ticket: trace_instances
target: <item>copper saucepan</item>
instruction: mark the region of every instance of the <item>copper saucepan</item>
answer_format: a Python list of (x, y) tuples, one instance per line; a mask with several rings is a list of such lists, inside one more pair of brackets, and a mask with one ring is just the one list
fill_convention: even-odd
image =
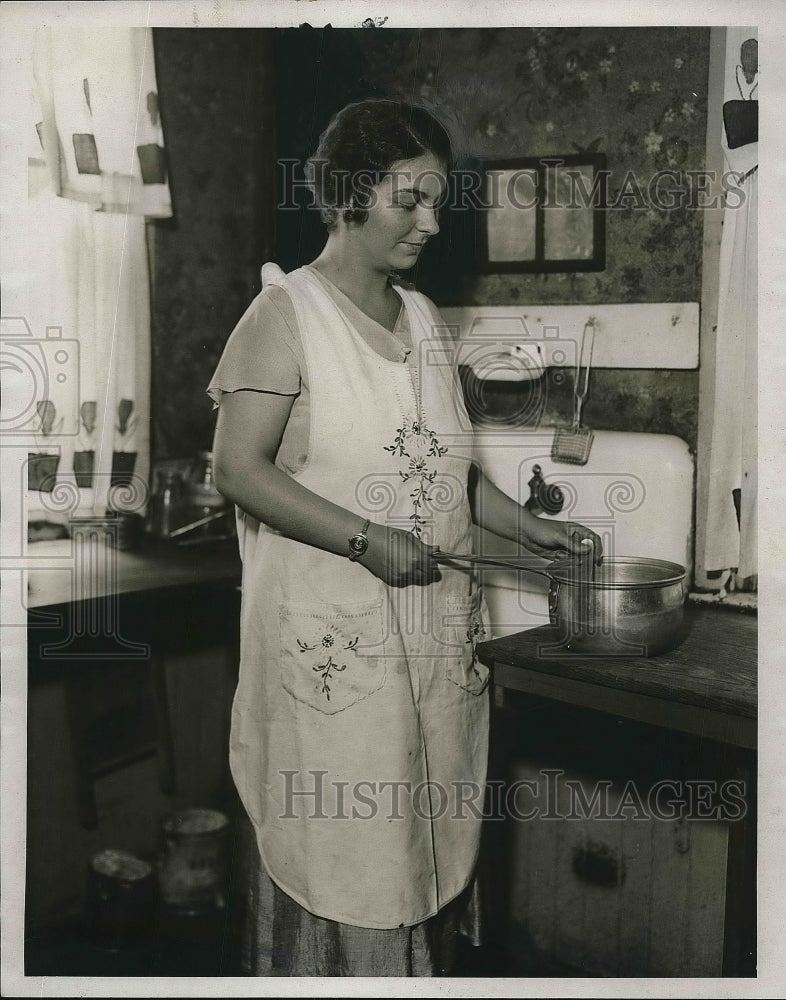
[(549, 579), (548, 603), (550, 622), (556, 633), (554, 643), (577, 654), (651, 657), (674, 647), (678, 643), (684, 608), (686, 568), (676, 563), (659, 559), (630, 557), (604, 559), (600, 566), (595, 566), (590, 541), (587, 556), (562, 559), (544, 566), (541, 558), (530, 556), (498, 556), (464, 555), (438, 551), (432, 554), (436, 561), (447, 566), (458, 563), (494, 566), (536, 573)]

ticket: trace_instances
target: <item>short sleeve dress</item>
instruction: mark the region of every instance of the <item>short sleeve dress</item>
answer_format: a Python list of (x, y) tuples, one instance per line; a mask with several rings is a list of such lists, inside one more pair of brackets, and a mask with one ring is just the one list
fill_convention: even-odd
[[(348, 862), (356, 865), (360, 882), (364, 852), (371, 871), (379, 869), (379, 896), (391, 895), (391, 922), (386, 922), (385, 905), (357, 896), (352, 900), (337, 854), (336, 874), (346, 898), (332, 901), (328, 876), (312, 873), (311, 883), (292, 874), (288, 842), (297, 840), (297, 828), (284, 825), (278, 840), (274, 821), (267, 816), (258, 787), (271, 787), (270, 774), (253, 763), (259, 728), (274, 730), (291, 706), (293, 714), (281, 733), (314, 721), (319, 736), (313, 756), (302, 741), (290, 746), (286, 759), (320, 761), (319, 740), (329, 740), (329, 726), (345, 725), (350, 735), (368, 725), (383, 738), (383, 721), (369, 723), (368, 712), (382, 711), (379, 721), (388, 717), (377, 682), (361, 692), (347, 684), (345, 696), (340, 689), (350, 672), (345, 662), (308, 652), (320, 644), (307, 633), (305, 623), (314, 619), (310, 608), (301, 614), (303, 602), (280, 602), (282, 636), (295, 620), (302, 633), (295, 631), (287, 661), (298, 668), (298, 657), (305, 654), (305, 672), (301, 680), (288, 676), (283, 680), (285, 701), (262, 720), (255, 706), (279, 698), (278, 687), (260, 688), (249, 632), (254, 632), (253, 601), (243, 601), (252, 606), (241, 623), (241, 646), (246, 635), (245, 665), (241, 651), (241, 678), (233, 707), (233, 773), (250, 820), (243, 829), (249, 866), (245, 931), (244, 968), (249, 975), (321, 976), (330, 975), (424, 976), (446, 974), (459, 930), (479, 944), (479, 905), (472, 853), (477, 848), (466, 823), (456, 829), (469, 846), (455, 852), (465, 858), (447, 899), (427, 885), (407, 898), (393, 900), (396, 891), (386, 890), (385, 856), (395, 854), (385, 839), (389, 828), (382, 826), (378, 835), (361, 826), (357, 857)], [(324, 431), (313, 424), (315, 390), (323, 413), (325, 404), (324, 378), (313, 386), (311, 382), (315, 353), (313, 330), (306, 331), (310, 340), (306, 344), (298, 317), (304, 316), (302, 305), (292, 299), (303, 288), (326, 314), (334, 306), (351, 335), (337, 333), (339, 350), (364, 354), (363, 362), (374, 366), (375, 356), (384, 371), (394, 371), (390, 363), (406, 367), (415, 354), (426, 354), (421, 336), (413, 336), (412, 321), (434, 328), (442, 322), (434, 306), (419, 295), (415, 314), (412, 293), (402, 295), (402, 306), (392, 332), (367, 317), (343, 293), (312, 267), (301, 268), (286, 282), (282, 272), (266, 283), (231, 335), (207, 391), (218, 407), (223, 393), (246, 390), (292, 395), (293, 403), (275, 463), (294, 477), (309, 474), (312, 448), (324, 440)], [(409, 738), (414, 750), (402, 746), (401, 755), (424, 754), (428, 743), (437, 768), (441, 757), (448, 761), (462, 756), (464, 744), (472, 747), (461, 775), (484, 780), (487, 727), (486, 682), (472, 653), (474, 640), (484, 633), (480, 617), (471, 629), (457, 628), (446, 618), (461, 647), (455, 660), (436, 668), (443, 683), (435, 695), (427, 692), (434, 672), (422, 658), (410, 670), (410, 679), (402, 688), (404, 700), (419, 700), (409, 693), (412, 684), (423, 687), (423, 704), (415, 705), (412, 716), (422, 735)], [(452, 873), (451, 853), (455, 846), (447, 837), (441, 858), (420, 859), (413, 876), (416, 881), (450, 881), (444, 873)], [(415, 440), (406, 416), (394, 442), (384, 450), (400, 463), (390, 471), (390, 481), (398, 483), (410, 475), (402, 441)], [(245, 515), (238, 511), (239, 529), (244, 566), (244, 589), (249, 565), (256, 563), (259, 544), (256, 531), (249, 533)], [(330, 620), (318, 618), (323, 643), (340, 639), (344, 649), (354, 651), (358, 636), (343, 644), (342, 616)], [(395, 649), (386, 660), (387, 679), (381, 690), (391, 699), (407, 668), (396, 665)], [(315, 841), (307, 835), (301, 854), (306, 867), (313, 864), (315, 851), (343, 853), (328, 840)], [(325, 662), (336, 668), (333, 693), (325, 692)], [(450, 610), (464, 606), (465, 598), (448, 594)], [(363, 588), (385, 587), (367, 573)], [(330, 334), (323, 338), (323, 357), (331, 356)], [(435, 445), (424, 423), (421, 433), (433, 452)], [(393, 857), (390, 879), (401, 877)], [(264, 543), (286, 544), (287, 539), (264, 539)], [(410, 916), (418, 912), (426, 914), (421, 920)], [(328, 563), (326, 579), (330, 579), (332, 563)], [(450, 394), (442, 384), (443, 400)], [(423, 484), (422, 472), (413, 480)], [(442, 726), (448, 730), (443, 746)], [(298, 557), (297, 542), (292, 553)], [(426, 707), (431, 697), (434, 707)]]

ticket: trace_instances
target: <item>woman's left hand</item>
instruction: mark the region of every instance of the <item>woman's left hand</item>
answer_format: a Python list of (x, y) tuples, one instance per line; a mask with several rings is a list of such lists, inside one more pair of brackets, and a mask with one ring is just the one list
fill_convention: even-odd
[(480, 467), (472, 465), (468, 486), (474, 522), (480, 526), (502, 537), (516, 541), (534, 553), (548, 557), (571, 555), (586, 555), (589, 547), (588, 538), (593, 543), (595, 563), (600, 565), (603, 554), (602, 541), (596, 533), (577, 522), (554, 520), (547, 516), (538, 517), (501, 490), (487, 478)]
[(593, 531), (581, 524), (576, 522), (553, 520), (540, 517), (530, 516), (522, 527), (520, 543), (533, 552), (544, 556), (567, 555), (585, 555), (589, 546), (586, 539), (592, 540), (596, 565), (600, 565), (603, 557), (603, 548), (601, 538)]

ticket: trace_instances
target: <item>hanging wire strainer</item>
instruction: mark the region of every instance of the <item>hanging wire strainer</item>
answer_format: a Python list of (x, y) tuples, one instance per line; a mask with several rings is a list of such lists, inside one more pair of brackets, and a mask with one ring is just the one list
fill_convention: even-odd
[[(588, 393), (589, 377), (594, 346), (596, 321), (594, 317), (589, 317), (584, 326), (574, 374), (574, 414), (573, 423), (570, 428), (557, 428), (552, 443), (551, 456), (554, 461), (583, 465), (587, 463), (594, 435), (590, 429), (581, 427), (581, 412)], [(584, 363), (586, 347), (586, 365)]]

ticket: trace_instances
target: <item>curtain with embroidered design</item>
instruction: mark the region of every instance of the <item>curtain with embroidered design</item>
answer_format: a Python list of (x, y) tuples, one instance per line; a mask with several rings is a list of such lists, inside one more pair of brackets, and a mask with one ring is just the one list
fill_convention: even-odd
[(49, 495), (57, 483), (69, 482), (78, 489), (78, 509), (103, 515), (115, 487), (130, 484), (137, 510), (143, 509), (149, 465), (150, 297), (145, 219), (172, 216), (153, 55), (152, 31), (141, 28), (93, 28), (79, 26), (38, 30), (31, 39), (29, 195), (26, 209), (24, 318), (33, 338), (46, 340), (48, 355), (69, 358), (63, 371), (54, 362), (30, 420), (37, 446), (28, 459), (29, 508), (52, 512)]

